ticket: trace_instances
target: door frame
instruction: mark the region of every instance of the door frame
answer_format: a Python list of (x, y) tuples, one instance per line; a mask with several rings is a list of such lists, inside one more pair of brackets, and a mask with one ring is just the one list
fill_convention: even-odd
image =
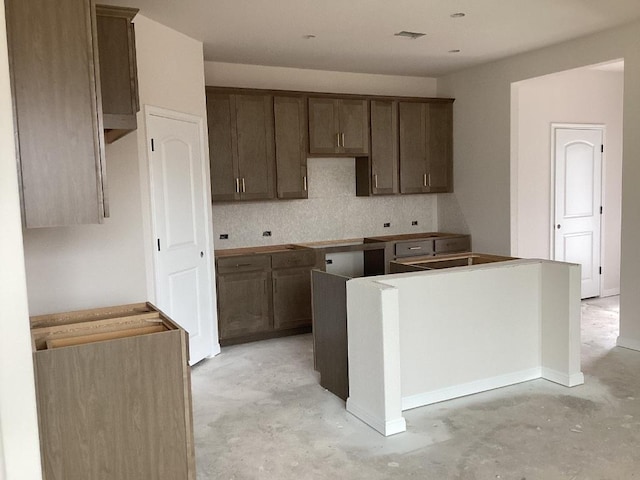
[[(551, 222), (549, 226), (550, 255), (551, 259), (555, 259), (555, 227), (557, 222), (555, 217), (556, 169), (556, 160), (555, 156), (556, 148), (556, 130), (562, 129), (583, 130), (599, 130), (602, 134), (602, 144), (606, 146), (606, 125), (598, 123), (563, 123), (551, 122), (551, 130), (550, 173), (550, 216)], [(600, 216), (600, 241), (599, 264), (602, 267), (605, 248), (605, 239), (603, 233), (603, 227), (606, 223), (605, 217), (607, 209), (603, 209), (603, 213)], [(601, 175), (600, 184), (601, 206), (605, 197), (605, 170), (606, 149), (603, 150), (601, 160)], [(602, 274), (600, 278), (598, 296), (602, 296), (603, 289)]]
[(157, 303), (159, 281), (158, 252), (155, 246), (155, 239), (158, 238), (155, 213), (156, 209), (155, 200), (153, 167), (152, 162), (151, 137), (148, 127), (148, 117), (155, 116), (196, 124), (199, 132), (202, 166), (202, 177), (204, 197), (205, 227), (205, 257), (209, 259), (207, 271), (207, 278), (212, 294), (212, 306), (214, 335), (213, 344), (213, 352), (209, 358), (220, 353), (220, 349), (217, 316), (217, 300), (215, 284), (215, 268), (213, 262), (214, 255), (213, 236), (212, 209), (210, 178), (210, 168), (208, 156), (208, 146), (203, 117), (187, 113), (146, 104), (143, 106), (144, 116), (145, 140), (147, 156), (147, 170), (149, 190), (148, 194), (151, 231), (152, 267), (153, 273), (151, 277), (154, 297)]

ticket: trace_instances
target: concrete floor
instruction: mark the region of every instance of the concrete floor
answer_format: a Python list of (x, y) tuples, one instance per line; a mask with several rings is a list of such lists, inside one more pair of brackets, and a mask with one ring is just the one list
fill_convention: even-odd
[(319, 386), (317, 374), (312, 370), (312, 342), (310, 334), (224, 348), (220, 355), (195, 367), (192, 374), (197, 473), (197, 479), (333, 479), (379, 479), (398, 478), (482, 480), (486, 479), (545, 480), (580, 479), (640, 479), (640, 352), (615, 347), (618, 330), (618, 297), (582, 302), (582, 369), (585, 375), (585, 385), (569, 389), (541, 379), (404, 412), (408, 432), (385, 438), (345, 411), (344, 402)]

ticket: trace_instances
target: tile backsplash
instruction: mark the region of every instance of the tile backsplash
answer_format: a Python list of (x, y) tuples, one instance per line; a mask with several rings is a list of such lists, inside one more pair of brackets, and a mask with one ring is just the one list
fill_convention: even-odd
[[(216, 249), (289, 243), (296, 243), (437, 230), (437, 208), (436, 195), (404, 195), (369, 197), (357, 197), (355, 190), (355, 158), (309, 158), (308, 163), (308, 199), (213, 204), (213, 215), (214, 245)], [(263, 236), (264, 231), (270, 231), (272, 236)], [(228, 235), (228, 239), (221, 240), (220, 235)], [(390, 227), (384, 227), (385, 223), (390, 223)]]

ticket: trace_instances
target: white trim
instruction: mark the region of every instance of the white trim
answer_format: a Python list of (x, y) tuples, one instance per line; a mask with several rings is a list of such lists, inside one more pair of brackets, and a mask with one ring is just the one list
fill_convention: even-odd
[(619, 347), (625, 348), (637, 351), (640, 351), (640, 341), (635, 339), (625, 338), (627, 337), (618, 336), (616, 344)]
[(402, 398), (402, 409), (403, 411), (435, 403), (486, 391), (511, 385), (540, 378), (543, 370), (539, 367), (478, 380), (463, 384), (409, 396)]
[(389, 436), (406, 431), (406, 421), (404, 417), (385, 421), (384, 419), (380, 418), (354, 403), (355, 402), (349, 397), (346, 402), (346, 407), (347, 411), (377, 431), (385, 436)]
[(584, 376), (582, 372), (572, 374), (568, 374), (544, 367), (542, 369), (542, 378), (561, 385), (569, 387), (572, 387), (584, 384)]
[(601, 297), (606, 297), (615, 296), (620, 294), (620, 288), (618, 287), (615, 288), (603, 290), (601, 292)]
[[(597, 130), (601, 131), (602, 144), (606, 146), (606, 125), (597, 123), (592, 124), (566, 123), (551, 122), (551, 135), (550, 174), (551, 183), (550, 188), (550, 216), (551, 220), (550, 231), (550, 248), (549, 252), (551, 261), (555, 259), (555, 231), (556, 221), (555, 202), (556, 180), (555, 176), (556, 168), (556, 160), (555, 156), (556, 146), (555, 142), (556, 130), (561, 129), (586, 130)], [(606, 208), (600, 216), (600, 238), (599, 267), (603, 266), (604, 255), (605, 249), (603, 227), (605, 224)], [(604, 180), (606, 150), (601, 154), (600, 197), (600, 204), (602, 207), (605, 197), (605, 187)], [(603, 296), (603, 275), (600, 275), (599, 284), (599, 296)]]

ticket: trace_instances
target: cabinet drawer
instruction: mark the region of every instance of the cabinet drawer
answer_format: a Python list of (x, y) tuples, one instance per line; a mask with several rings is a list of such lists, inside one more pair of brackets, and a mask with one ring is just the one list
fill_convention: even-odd
[(272, 268), (276, 269), (279, 268), (284, 268), (304, 266), (314, 266), (316, 259), (316, 253), (312, 250), (295, 250), (297, 251), (280, 252), (272, 254)]
[(435, 240), (435, 254), (444, 253), (466, 251), (470, 251), (471, 246), (470, 243), (470, 236), (460, 236), (462, 237), (444, 238)]
[(434, 245), (432, 239), (425, 240), (421, 240), (408, 242), (397, 242), (395, 245), (395, 257), (401, 257), (416, 256), (429, 255), (433, 254), (434, 250)]
[(271, 259), (270, 255), (249, 255), (245, 256), (236, 256), (221, 258), (217, 258), (217, 273), (228, 273), (246, 271), (251, 271), (269, 269), (271, 266)]

